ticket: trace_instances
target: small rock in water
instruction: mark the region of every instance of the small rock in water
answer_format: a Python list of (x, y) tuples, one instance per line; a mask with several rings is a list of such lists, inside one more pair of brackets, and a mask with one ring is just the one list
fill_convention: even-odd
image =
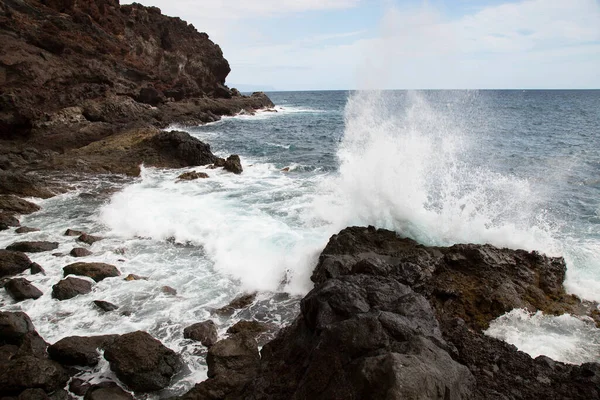
[(65, 254), (58, 252), (56, 253), (52, 253), (52, 256), (57, 257), (64, 257), (65, 255)]
[(69, 229), (68, 228), (64, 234), (64, 236), (80, 236), (85, 233), (84, 232), (76, 230)]
[(91, 245), (96, 242), (102, 240), (103, 238), (86, 234), (87, 233), (84, 233), (80, 235), (77, 240), (87, 244)]
[(230, 155), (225, 162), (223, 166), (224, 169), (230, 172), (237, 174), (241, 174), (243, 171), (240, 158), (238, 155)]
[(194, 324), (185, 328), (183, 333), (185, 338), (190, 339), (201, 342), (205, 347), (210, 347), (216, 343), (218, 339), (218, 335), (217, 328), (215, 324), (212, 320), (208, 320), (198, 323)]
[(52, 287), (52, 297), (59, 300), (64, 300), (69, 299), (81, 294), (86, 294), (91, 292), (92, 288), (92, 283), (86, 280), (70, 277), (69, 277), (60, 281)]
[(10, 227), (4, 223), (0, 222), (0, 231), (4, 231), (9, 229)]
[(89, 256), (93, 254), (92, 252), (84, 248), (73, 248), (70, 253), (71, 256), (76, 257), (84, 257)]
[(15, 278), (8, 281), (4, 287), (10, 296), (17, 302), (29, 299), (37, 299), (43, 295), (43, 293), (31, 283), (31, 282), (24, 278)]
[(37, 263), (32, 263), (29, 268), (30, 268), (30, 273), (33, 275), (40, 273), (44, 275), (46, 275), (45, 271), (42, 266)]
[(41, 230), (37, 228), (25, 227), (20, 227), (15, 230), (15, 233), (21, 234), (40, 231)]
[(7, 250), (25, 252), (29, 252), (33, 253), (50, 251), (58, 248), (59, 244), (57, 242), (35, 241), (30, 242), (17, 242), (10, 245), (6, 248)]
[(214, 311), (219, 315), (228, 316), (233, 314), (237, 310), (245, 308), (252, 304), (256, 298), (258, 292), (253, 292), (255, 293), (245, 294), (240, 296), (231, 301), (228, 305)]
[(189, 171), (191, 172), (186, 172), (177, 177), (179, 178), (177, 179), (187, 181), (194, 180), (202, 178), (203, 179), (209, 178), (208, 174), (207, 174), (203, 172)]
[(117, 310), (119, 307), (109, 302), (100, 300), (94, 300), (93, 303), (104, 312), (108, 312)]
[(33, 264), (29, 258), (25, 253), (5, 250), (0, 250), (0, 278), (2, 277), (15, 275), (23, 272), (29, 268)]
[(130, 275), (126, 275), (128, 276), (123, 279), (126, 281), (144, 280), (148, 280), (148, 278), (146, 277), (141, 276), (133, 274), (129, 274)]
[(7, 212), (0, 212), (0, 224), (7, 227), (5, 230), (9, 227), (16, 227), (20, 226), (20, 224), (19, 220), (15, 217), (13, 213)]
[(167, 294), (167, 295), (171, 295), (173, 296), (177, 295), (177, 290), (169, 286), (164, 286), (162, 287), (161, 288), (161, 292)]
[(112, 265), (103, 263), (93, 263), (77, 262), (79, 263), (70, 264), (63, 268), (64, 276), (66, 276), (70, 274), (75, 275), (91, 277), (94, 281), (99, 282), (109, 277), (115, 277), (120, 275), (120, 273), (116, 267)]

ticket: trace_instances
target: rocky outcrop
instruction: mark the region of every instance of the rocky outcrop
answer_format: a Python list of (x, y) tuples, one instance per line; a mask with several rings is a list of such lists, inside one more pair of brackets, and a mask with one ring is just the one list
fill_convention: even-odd
[(67, 277), (67, 278), (60, 281), (56, 284), (52, 286), (52, 297), (58, 300), (66, 300), (74, 297), (81, 294), (86, 294), (91, 292), (92, 288), (92, 283), (86, 280), (71, 277)]
[(104, 355), (110, 364), (110, 368), (114, 371), (118, 378), (132, 390), (142, 392), (148, 392), (163, 389), (169, 384), (172, 377), (180, 367), (180, 360), (177, 354), (145, 332), (139, 331), (122, 335), (106, 348)]
[(40, 210), (39, 206), (35, 204), (25, 200), (12, 195), (0, 195), (0, 209), (10, 212), (14, 212), (18, 214), (29, 214)]
[[(220, 115), (233, 115), (242, 110), (270, 107), (274, 104), (262, 92), (242, 97), (236, 90), (235, 95), (224, 84), (230, 68), (219, 47), (192, 26), (178, 18), (163, 16), (159, 9), (138, 4), (120, 5), (118, 0), (76, 1), (0, 0), (0, 7), (0, 111), (0, 138), (8, 156), (0, 161), (0, 168), (13, 169), (36, 164), (36, 168), (71, 169), (93, 172), (123, 172), (112, 170), (110, 153), (83, 151), (90, 157), (83, 157), (76, 150), (116, 136), (127, 136), (129, 142), (142, 130), (147, 137), (156, 135), (156, 128), (163, 128), (173, 123), (196, 124), (218, 120)], [(128, 165), (129, 172), (135, 173), (133, 161), (143, 157), (143, 149), (129, 148), (127, 152), (137, 155)], [(145, 165), (153, 165), (150, 160)]]
[(92, 278), (95, 282), (99, 282), (107, 278), (111, 277), (115, 277), (120, 275), (120, 273), (116, 267), (112, 265), (103, 263), (88, 263), (81, 262), (77, 263), (71, 264), (63, 268), (64, 276), (70, 275), (70, 274), (74, 275), (85, 276)]
[(201, 344), (207, 347), (211, 347), (213, 345), (217, 342), (218, 336), (217, 328), (215, 324), (211, 319), (206, 321), (200, 322), (187, 327), (184, 329), (183, 334), (184, 338), (190, 339), (192, 340), (201, 342)]
[[(532, 358), (506, 343), (484, 335), (482, 331), (494, 319), (515, 307), (554, 313), (589, 313), (596, 305), (583, 303), (578, 299), (565, 293), (562, 285), (566, 269), (563, 259), (543, 256), (535, 252), (501, 249), (488, 245), (457, 245), (450, 247), (426, 247), (390, 231), (356, 227), (346, 229), (333, 236), (322, 253), (312, 276), (316, 287), (301, 301), (301, 313), (292, 325), (282, 330), (275, 339), (263, 346), (258, 370), (253, 363), (223, 364), (182, 398), (187, 399), (288, 399), (292, 398), (331, 399), (367, 398), (406, 399), (535, 399), (539, 398), (600, 399), (600, 364), (568, 365), (552, 361), (545, 357)], [(209, 354), (219, 347), (219, 342), (209, 350)]]
[(240, 158), (238, 155), (230, 155), (225, 161), (223, 165), (223, 168), (228, 171), (237, 174), (241, 174), (243, 171)]
[(5, 250), (0, 250), (0, 278), (7, 276), (15, 275), (21, 273), (30, 268), (32, 263), (28, 256), (22, 252)]

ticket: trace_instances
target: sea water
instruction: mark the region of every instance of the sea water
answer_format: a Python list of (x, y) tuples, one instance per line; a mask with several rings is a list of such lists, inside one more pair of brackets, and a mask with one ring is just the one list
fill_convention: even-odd
[[(284, 326), (297, 315), (299, 300), (312, 286), (309, 278), (318, 256), (331, 235), (350, 225), (373, 225), (394, 230), (428, 245), (450, 245), (456, 243), (485, 243), (564, 256), (568, 265), (566, 290), (586, 299), (600, 301), (600, 91), (411, 91), (359, 92), (334, 91), (330, 92), (269, 92), (277, 111), (228, 117), (212, 124), (183, 129), (211, 146), (216, 155), (240, 154), (245, 172), (239, 175), (203, 167), (168, 170), (143, 167), (141, 177), (61, 175), (51, 177), (71, 185), (71, 192), (46, 200), (33, 199), (43, 210), (22, 218), (22, 225), (40, 228), (40, 232), (18, 235), (11, 231), (0, 232), (0, 247), (18, 240), (49, 240), (61, 243), (55, 252), (31, 254), (31, 259), (45, 267), (46, 275), (26, 276), (45, 293), (41, 299), (14, 303), (4, 292), (0, 293), (1, 309), (28, 312), (40, 334), (51, 343), (70, 335), (92, 335), (146, 330), (183, 356), (187, 367), (164, 394), (180, 393), (206, 377), (203, 346), (182, 338), (183, 327), (212, 317), (218, 325), (221, 336), (235, 321), (251, 318)], [(553, 317), (516, 310), (494, 321), (486, 333), (514, 344), (534, 356), (541, 354), (572, 363), (600, 360), (600, 334), (590, 321), (569, 316)], [(97, 283), (92, 293), (61, 302), (51, 299), (51, 288), (62, 276), (62, 267), (75, 261), (100, 261), (116, 265), (124, 275)], [(76, 260), (65, 254), (78, 245), (74, 238), (62, 236), (66, 228), (79, 229), (106, 238), (92, 246), (93, 256)], [(223, 318), (212, 312), (241, 294), (259, 291), (252, 307)], [(188, 170), (205, 171), (210, 178), (179, 182), (176, 176)], [(107, 300), (121, 307), (118, 312), (100, 313), (91, 300)], [(103, 363), (89, 375), (110, 377), (110, 372)], [(123, 281), (128, 273), (144, 276), (147, 280)], [(175, 297), (164, 292), (164, 285), (177, 289)]]

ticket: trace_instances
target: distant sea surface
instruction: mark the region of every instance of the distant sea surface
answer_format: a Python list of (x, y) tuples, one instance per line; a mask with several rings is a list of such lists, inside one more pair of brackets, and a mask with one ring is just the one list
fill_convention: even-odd
[[(22, 224), (42, 228), (27, 238), (61, 242), (59, 250), (68, 254), (74, 243), (62, 235), (65, 228), (79, 228), (107, 238), (93, 245), (93, 260), (116, 264), (122, 272), (148, 276), (148, 280), (126, 282), (116, 277), (99, 283), (92, 294), (57, 303), (50, 298), (51, 286), (60, 278), (66, 259), (41, 253), (30, 257), (44, 266), (48, 275), (30, 277), (46, 293), (40, 300), (14, 304), (3, 292), (0, 296), (2, 309), (27, 311), (39, 331), (50, 343), (66, 336), (146, 330), (183, 355), (190, 367), (168, 391), (178, 394), (206, 375), (203, 347), (182, 338), (183, 327), (212, 317), (219, 324), (221, 335), (236, 320), (250, 318), (285, 325), (297, 315), (299, 298), (312, 287), (309, 278), (319, 253), (331, 235), (350, 225), (373, 225), (394, 230), (427, 245), (448, 245), (467, 242), (533, 250), (565, 257), (568, 268), (566, 286), (568, 291), (586, 299), (600, 301), (600, 91), (554, 91), (518, 90), (500, 91), (268, 92), (278, 111), (227, 117), (218, 122), (185, 130), (209, 144), (217, 155), (240, 154), (244, 168), (241, 176), (202, 167), (193, 169), (207, 172), (210, 178), (178, 183), (176, 177), (186, 170), (143, 169), (140, 179), (113, 177), (84, 179), (73, 192), (40, 202), (44, 210), (23, 219)], [(553, 317), (516, 310), (493, 323), (487, 334), (509, 341), (533, 356), (542, 354), (571, 363), (600, 360), (600, 333), (590, 322), (569, 316)], [(213, 315), (210, 310), (223, 306), (243, 292), (260, 291), (254, 306), (227, 319)], [(97, 299), (109, 301), (128, 311), (127, 317), (118, 313), (100, 314), (90, 302)], [(1, 232), (0, 245), (5, 246), (25, 236)], [(161, 286), (175, 287), (178, 296), (165, 295)]]

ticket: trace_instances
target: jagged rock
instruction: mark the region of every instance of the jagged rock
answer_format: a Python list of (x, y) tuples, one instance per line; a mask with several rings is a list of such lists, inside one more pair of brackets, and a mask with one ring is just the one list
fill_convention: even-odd
[(119, 337), (105, 349), (104, 355), (117, 377), (131, 389), (137, 392), (146, 392), (159, 390), (168, 386), (172, 377), (180, 367), (180, 360), (177, 354), (145, 332), (137, 331)]
[(29, 268), (32, 263), (28, 256), (21, 252), (12, 251), (4, 250), (0, 250), (0, 278), (2, 277), (15, 275), (23, 272)]
[(54, 196), (55, 194), (44, 188), (39, 180), (31, 175), (27, 175), (20, 173), (14, 172), (0, 171), (0, 194), (4, 194), (31, 197), (49, 198)]
[(11, 297), (17, 302), (29, 299), (37, 299), (43, 295), (43, 293), (31, 283), (31, 282), (24, 278), (16, 278), (8, 281), (4, 287)]
[(120, 388), (116, 383), (112, 382), (104, 382), (99, 384), (91, 386), (86, 392), (83, 400), (134, 400), (134, 397), (129, 393)]
[(202, 178), (202, 179), (209, 178), (208, 174), (207, 174), (203, 172), (189, 171), (191, 172), (186, 172), (180, 175), (179, 175), (177, 179), (187, 181), (194, 180)]
[(31, 263), (30, 267), (29, 268), (32, 275), (38, 274), (40, 273), (44, 275), (46, 274), (45, 271), (42, 266), (37, 263)]
[(237, 174), (241, 174), (243, 171), (240, 158), (238, 155), (230, 155), (226, 160), (223, 166), (224, 169), (230, 172)]
[(43, 389), (47, 394), (62, 388), (66, 385), (69, 378), (68, 374), (60, 365), (53, 361), (32, 356), (23, 356), (11, 360), (5, 364), (0, 370), (0, 392), (4, 395), (17, 395), (23, 391), (32, 388), (38, 388)]
[(153, 87), (147, 87), (140, 89), (139, 95), (138, 95), (136, 100), (141, 103), (149, 104), (153, 106), (156, 106), (160, 104), (165, 102), (165, 96), (160, 92)]
[(215, 310), (216, 314), (224, 316), (229, 316), (233, 314), (237, 310), (246, 308), (252, 304), (255, 301), (257, 294), (255, 291), (254, 293), (244, 294), (237, 297), (233, 300), (227, 305), (219, 309)]
[(99, 358), (98, 348), (102, 350), (115, 341), (118, 335), (106, 335), (102, 336), (95, 336), (89, 337), (73, 336), (64, 338), (48, 347), (48, 353), (53, 360), (63, 365), (94, 366), (98, 364)]
[(217, 328), (215, 324), (212, 320), (208, 320), (198, 323), (194, 324), (185, 328), (183, 334), (185, 338), (190, 339), (201, 342), (205, 347), (210, 347), (216, 343), (218, 339), (218, 335)]
[(0, 230), (6, 230), (10, 227), (16, 227), (20, 226), (20, 224), (19, 220), (15, 217), (14, 218), (14, 213), (10, 212), (0, 212), (0, 224), (2, 225), (2, 229)]
[(94, 281), (99, 282), (106, 278), (111, 277), (115, 277), (120, 275), (120, 273), (116, 267), (112, 265), (103, 263), (91, 263), (77, 262), (79, 263), (70, 264), (63, 268), (64, 276), (66, 276), (70, 274), (75, 275), (91, 277)]
[(57, 249), (59, 245), (57, 242), (35, 241), (24, 241), (22, 242), (16, 242), (8, 246), (6, 249), (11, 251), (28, 252), (32, 253), (43, 252), (49, 251)]
[(119, 307), (112, 303), (100, 300), (96, 300), (94, 301), (93, 302), (95, 306), (96, 306), (103, 311), (106, 312), (114, 311), (118, 309)]
[(73, 248), (69, 254), (74, 257), (85, 257), (89, 256), (93, 254), (92, 252), (84, 248)]
[(34, 326), (28, 315), (22, 312), (10, 312), (0, 311), (0, 344), (5, 344), (20, 345), (24, 337), (29, 333), (35, 332)]
[(102, 238), (100, 237), (89, 235), (85, 233), (82, 233), (78, 238), (77, 240), (84, 243), (91, 245), (96, 242), (102, 240)]
[(247, 321), (243, 320), (239, 321), (228, 329), (226, 333), (233, 334), (248, 334), (252, 336), (255, 336), (268, 330), (271, 328), (268, 324), (262, 322), (256, 321)]
[(84, 232), (76, 230), (68, 229), (67, 229), (64, 234), (64, 236), (80, 236), (84, 234)]
[(86, 280), (70, 277), (69, 277), (60, 281), (52, 287), (52, 297), (59, 300), (66, 300), (74, 297), (81, 294), (86, 294), (91, 292), (92, 288), (92, 283)]
[(20, 198), (13, 195), (0, 195), (0, 208), (4, 211), (10, 212), (14, 212), (18, 214), (30, 214), (39, 210), (41, 210), (39, 206), (33, 203)]
[(163, 157), (167, 157), (172, 160), (180, 160), (182, 166), (194, 166), (205, 165), (213, 163), (216, 157), (212, 153), (209, 145), (193, 137), (186, 132), (176, 131), (162, 132), (150, 139), (150, 142), (154, 147)]
[(27, 227), (22, 226), (22, 227), (16, 229), (15, 232), (15, 233), (22, 234), (26, 233), (37, 232), (41, 230), (37, 228)]

